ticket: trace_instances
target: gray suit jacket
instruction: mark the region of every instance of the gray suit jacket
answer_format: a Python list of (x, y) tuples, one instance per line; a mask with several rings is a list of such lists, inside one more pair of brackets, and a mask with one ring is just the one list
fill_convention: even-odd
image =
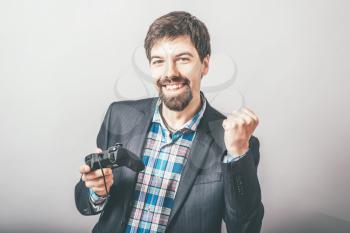
[[(224, 131), (221, 123), (226, 117), (217, 111), (207, 103), (207, 107), (197, 129), (197, 133), (192, 145), (190, 155), (183, 171), (167, 227), (166, 233), (220, 233), (222, 220), (224, 219), (229, 233), (255, 233), (260, 232), (264, 212), (264, 208), (261, 199), (261, 193), (257, 175), (257, 168), (259, 161), (259, 141), (255, 136), (250, 137), (248, 154), (237, 162), (225, 164), (221, 162), (226, 150), (224, 143)], [(145, 140), (152, 118), (157, 98), (151, 98), (134, 101), (124, 101), (112, 103), (109, 107), (97, 138), (97, 146), (102, 149), (106, 149), (118, 142), (137, 155), (141, 156)], [(137, 174), (128, 168), (122, 167), (113, 170), (114, 180), (110, 193), (111, 197), (92, 232), (122, 233), (127, 224), (132, 207), (132, 199), (137, 178)], [(89, 202), (89, 192), (81, 179), (75, 187), (75, 198), (77, 209), (84, 215), (92, 215), (99, 214), (94, 211)]]

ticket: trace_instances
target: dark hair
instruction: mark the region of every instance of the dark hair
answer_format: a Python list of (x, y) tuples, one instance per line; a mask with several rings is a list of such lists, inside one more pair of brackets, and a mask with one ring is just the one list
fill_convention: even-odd
[(174, 39), (179, 36), (185, 35), (189, 36), (199, 55), (201, 62), (203, 62), (203, 60), (206, 56), (211, 54), (210, 37), (207, 29), (204, 23), (198, 19), (187, 12), (181, 11), (174, 11), (160, 17), (155, 20), (150, 26), (147, 33), (146, 37), (144, 41), (144, 47), (146, 51), (146, 56), (150, 62), (151, 56), (151, 50), (157, 41), (163, 38), (167, 38)]

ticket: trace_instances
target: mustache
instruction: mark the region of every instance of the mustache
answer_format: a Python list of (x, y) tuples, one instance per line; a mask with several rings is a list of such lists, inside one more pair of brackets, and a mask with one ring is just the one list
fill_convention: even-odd
[(185, 85), (189, 85), (190, 84), (190, 80), (188, 78), (181, 76), (171, 76), (173, 77), (168, 78), (170, 77), (165, 77), (158, 80), (157, 81), (157, 86), (160, 87), (173, 83), (181, 83)]

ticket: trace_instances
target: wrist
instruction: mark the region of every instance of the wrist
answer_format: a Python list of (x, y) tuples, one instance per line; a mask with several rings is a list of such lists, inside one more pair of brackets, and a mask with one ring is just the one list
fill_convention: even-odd
[(96, 199), (106, 198), (106, 197), (105, 193), (98, 192), (92, 191), (94, 190), (90, 188), (90, 195)]
[(249, 148), (249, 144), (248, 143), (243, 146), (239, 147), (227, 148), (227, 152), (232, 155), (242, 156), (243, 155), (247, 152)]

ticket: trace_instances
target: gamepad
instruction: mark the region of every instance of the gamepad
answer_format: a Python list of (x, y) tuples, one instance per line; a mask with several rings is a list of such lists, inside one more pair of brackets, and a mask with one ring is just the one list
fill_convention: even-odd
[(110, 147), (106, 150), (99, 153), (94, 153), (90, 154), (85, 157), (85, 163), (90, 167), (92, 171), (102, 168), (116, 168), (121, 166), (125, 166), (136, 172), (142, 171), (145, 167), (143, 161), (136, 155), (130, 151), (124, 148), (121, 143), (116, 143), (114, 146)]

